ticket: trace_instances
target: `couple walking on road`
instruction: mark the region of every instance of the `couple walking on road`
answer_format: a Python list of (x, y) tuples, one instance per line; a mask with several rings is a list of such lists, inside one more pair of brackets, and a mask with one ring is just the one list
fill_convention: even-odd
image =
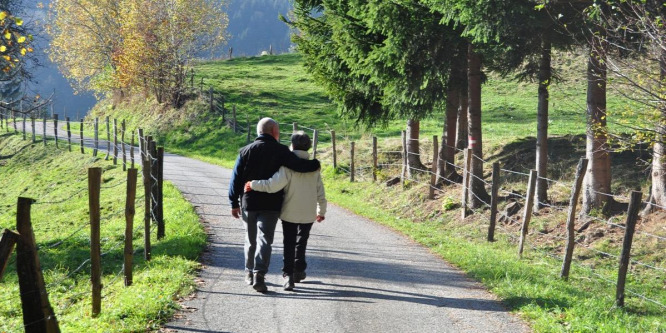
[(284, 254), (283, 270), (284, 290), (293, 290), (294, 285), (306, 277), (305, 270), (307, 266), (305, 255), (310, 230), (314, 222), (324, 221), (327, 203), (319, 170), (321, 165), (318, 160), (309, 160), (310, 138), (302, 132), (294, 133), (291, 138), (291, 149), (279, 143), (279, 124), (271, 118), (262, 118), (257, 125), (257, 137), (254, 142), (242, 148), (236, 161), (231, 178), (229, 193), (232, 217), (242, 218), (245, 226), (245, 281), (259, 292), (266, 292), (265, 276), (269, 268), (274, 234), (278, 218), (282, 219)]

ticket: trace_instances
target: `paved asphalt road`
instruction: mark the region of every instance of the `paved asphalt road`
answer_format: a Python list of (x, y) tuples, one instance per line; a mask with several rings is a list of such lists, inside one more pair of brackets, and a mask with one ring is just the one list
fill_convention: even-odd
[(335, 206), (330, 206), (325, 222), (314, 225), (309, 243), (307, 278), (291, 292), (282, 290), (280, 269), (282, 264), (281, 227), (277, 228), (270, 271), (267, 276), (268, 292), (264, 294), (255, 291), (243, 282), (243, 223), (233, 218), (226, 197), (231, 170), (173, 154), (165, 154), (164, 178), (174, 183), (195, 207), (210, 235), (209, 246), (203, 256), (204, 268), (200, 275), (200, 284), (195, 295), (183, 301), (183, 310), (162, 329), (168, 332), (529, 332), (529, 327), (505, 309), (493, 295), (420, 245), (393, 231)]

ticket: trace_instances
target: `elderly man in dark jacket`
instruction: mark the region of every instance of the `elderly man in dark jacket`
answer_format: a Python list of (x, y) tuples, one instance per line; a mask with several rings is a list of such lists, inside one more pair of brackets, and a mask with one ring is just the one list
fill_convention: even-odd
[(265, 276), (269, 267), (275, 228), (282, 207), (283, 197), (283, 191), (272, 193), (253, 191), (244, 193), (244, 186), (247, 181), (268, 179), (283, 166), (298, 172), (310, 172), (318, 170), (321, 166), (318, 160), (312, 160), (300, 159), (290, 151), (288, 147), (279, 143), (279, 124), (271, 118), (262, 118), (257, 125), (257, 137), (254, 142), (242, 148), (236, 161), (230, 182), (229, 195), (232, 216), (238, 218), (242, 215), (246, 230), (245, 247), (245, 281), (253, 286), (256, 291), (266, 292)]

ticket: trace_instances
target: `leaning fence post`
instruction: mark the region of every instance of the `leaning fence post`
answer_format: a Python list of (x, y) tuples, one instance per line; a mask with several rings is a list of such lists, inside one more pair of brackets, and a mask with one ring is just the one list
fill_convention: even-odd
[(315, 129), (313, 132), (313, 159), (316, 159), (317, 150), (318, 138), (318, 130)]
[(157, 149), (157, 188), (157, 213), (156, 211), (157, 219), (157, 238), (160, 239), (164, 238), (165, 234), (165, 226), (163, 212), (163, 173), (164, 151), (164, 147), (162, 146)]
[(496, 224), (497, 213), (498, 197), (499, 186), (500, 178), (500, 166), (498, 162), (494, 162), (492, 168), (493, 166), (492, 176), (491, 199), (491, 203), (490, 220), (487, 241), (491, 242), (494, 241), (494, 235)]
[(586, 170), (587, 168), (588, 160), (582, 157), (579, 161), (576, 172), (576, 177), (574, 182), (570, 199), (567, 221), (567, 241), (563, 263), (561, 270), (560, 277), (566, 280), (569, 276), (571, 262), (575, 245), (575, 217), (577, 204)]
[(528, 188), (524, 210), (522, 227), (521, 228), (521, 234), (519, 246), (519, 257), (523, 257), (522, 256), (524, 245), (528, 232), (529, 224), (531, 219), (533, 208), (533, 203), (534, 199), (537, 175), (537, 171), (531, 169), (529, 179)]
[(431, 200), (435, 198), (435, 189), (437, 178), (436, 174), (437, 170), (438, 160), (438, 138), (437, 136), (433, 136), (433, 159), (431, 167), (431, 177), (429, 191), (429, 199), (432, 199)]
[(35, 201), (29, 198), (19, 197), (17, 211), (17, 230), (19, 237), (16, 248), (16, 254), (17, 272), (19, 283), (25, 332), (29, 333), (46, 332), (60, 332), (56, 318), (53, 309), (49, 303), (47, 291), (45, 286), (31, 221), (31, 206)]
[(464, 165), (463, 170), (462, 189), (461, 208), (462, 210), (461, 215), (464, 220), (469, 214), (468, 208), (470, 187), (471, 169), (471, 161), (473, 154), (472, 148), (468, 148), (464, 150)]
[(630, 261), (630, 255), (634, 233), (642, 198), (642, 193), (637, 191), (632, 191), (631, 195), (631, 199), (629, 204), (626, 222), (626, 226), (622, 250), (619, 262), (618, 276), (616, 294), (616, 305), (619, 307), (623, 307), (625, 298), (625, 287), (626, 277)]
[(0, 239), (0, 280), (2, 279), (4, 271), (5, 270), (12, 252), (13, 252), (15, 245), (19, 238), (19, 234), (5, 228)]
[(123, 170), (124, 171), (126, 171), (127, 167), (126, 150), (125, 138), (125, 134), (126, 124), (124, 118), (121, 123), (121, 141), (120, 139), (122, 150)]
[(89, 168), (88, 171), (89, 210), (91, 234), (90, 243), (91, 269), (92, 295), (92, 316), (97, 317), (101, 311), (101, 291), (102, 287), (101, 280), (101, 255), (100, 232), (100, 196), (102, 168)]
[(131, 286), (133, 278), (133, 235), (135, 208), (136, 191), (137, 183), (137, 169), (132, 168), (127, 171), (127, 187), (126, 196), (125, 217), (126, 221), (124, 251), (124, 280), (125, 286)]
[(54, 129), (55, 143), (56, 148), (58, 148), (58, 114), (53, 114)]
[(377, 181), (378, 163), (378, 156), (377, 141), (377, 137), (373, 135), (372, 142), (372, 152), (373, 166), (372, 171), (373, 181)]
[(336, 138), (335, 131), (333, 130), (330, 131), (331, 135), (332, 144), (333, 158), (333, 165), (334, 169), (337, 169), (337, 157), (336, 142)]
[(115, 117), (113, 120), (113, 138), (114, 142), (113, 157), (113, 164), (116, 165), (117, 165), (118, 153), (118, 145), (117, 126), (117, 120)]
[(351, 142), (350, 157), (350, 181), (353, 182), (354, 182), (355, 178), (355, 165), (354, 156), (355, 146), (355, 142)]

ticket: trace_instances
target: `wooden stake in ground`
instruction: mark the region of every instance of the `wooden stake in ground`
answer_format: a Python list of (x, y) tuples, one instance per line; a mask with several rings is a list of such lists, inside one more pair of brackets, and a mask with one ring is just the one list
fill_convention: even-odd
[(151, 259), (151, 246), (150, 233), (151, 212), (152, 206), (151, 201), (151, 188), (152, 184), (151, 173), (151, 165), (149, 152), (150, 150), (145, 146), (149, 146), (152, 138), (148, 136), (141, 148), (146, 150), (142, 153), (143, 167), (144, 191), (145, 200), (144, 204), (144, 259), (148, 261)]
[(35, 117), (33, 116), (31, 116), (31, 121), (32, 139), (32, 143), (36, 143), (36, 136), (35, 121)]
[(616, 305), (619, 307), (623, 307), (625, 298), (625, 289), (626, 277), (630, 262), (630, 255), (636, 223), (638, 218), (638, 212), (640, 208), (642, 196), (642, 193), (637, 191), (632, 191), (631, 197), (628, 210), (625, 233), (623, 242), (623, 246), (619, 262), (618, 277), (616, 291)]
[(71, 145), (71, 133), (70, 122), (70, 118), (68, 117), (66, 117), (66, 128), (67, 132), (68, 148), (69, 152), (73, 151), (72, 150)]
[(105, 160), (108, 160), (111, 154), (111, 143), (110, 124), (110, 120), (109, 116), (106, 116), (107, 140), (107, 153), (105, 157)]
[(317, 150), (318, 138), (318, 130), (315, 129), (313, 132), (313, 147), (312, 145), (313, 151), (313, 159), (316, 159)]
[(94, 142), (93, 157), (97, 157), (98, 152), (99, 148), (99, 118), (96, 117), (94, 123)]
[(97, 317), (101, 311), (101, 292), (102, 288), (101, 279), (101, 255), (100, 232), (100, 196), (102, 168), (89, 168), (88, 171), (89, 210), (91, 234), (90, 242), (91, 270), (92, 296), (92, 316)]
[(355, 165), (354, 156), (355, 146), (355, 142), (351, 142), (350, 157), (350, 181), (353, 182), (354, 182), (355, 178)]
[(490, 243), (494, 241), (494, 235), (496, 224), (497, 215), (498, 195), (499, 186), (500, 178), (500, 166), (498, 162), (494, 162), (493, 165), (492, 181), (491, 198), (491, 205), (490, 220), (487, 239)]
[(135, 210), (135, 205), (137, 181), (137, 169), (132, 168), (127, 171), (127, 186), (126, 197), (125, 216), (126, 222), (124, 252), (124, 280), (125, 286), (131, 286), (133, 278), (133, 234)]
[(55, 143), (56, 148), (58, 148), (58, 114), (53, 114), (54, 131)]
[(464, 150), (464, 165), (463, 169), (462, 190), (461, 206), (462, 212), (462, 218), (465, 219), (469, 214), (468, 208), (470, 188), (471, 180), (470, 182), (471, 174), (471, 163), (473, 152), (472, 148), (468, 148)]
[(81, 128), (79, 128), (79, 140), (81, 140), (81, 154), (85, 154), (86, 152), (84, 151), (83, 144), (83, 118), (81, 118)]
[(135, 137), (135, 133), (136, 132), (132, 131), (131, 142), (130, 148), (130, 152), (131, 168), (134, 168), (134, 153)]
[(47, 121), (45, 116), (43, 119), (43, 143), (45, 147), (47, 144), (46, 129), (46, 125)]
[(14, 249), (15, 245), (19, 238), (19, 234), (5, 228), (0, 238), (0, 281), (1, 281), (4, 271), (6, 268), (9, 259)]
[(333, 165), (334, 169), (337, 169), (337, 157), (336, 142), (336, 138), (335, 131), (333, 130), (330, 131), (331, 135), (332, 144), (333, 158)]
[(406, 131), (403, 130), (401, 133), (402, 147), (402, 164), (401, 179), (403, 186), (405, 185), (406, 177), (408, 172), (407, 170), (408, 166), (407, 161), (407, 146), (406, 135)]
[(529, 178), (528, 189), (526, 196), (526, 201), (524, 209), (523, 220), (521, 231), (521, 234), (519, 246), (519, 257), (523, 257), (522, 256), (524, 245), (528, 232), (529, 225), (531, 218), (532, 214), (535, 191), (537, 174), (537, 170), (531, 170)]
[(372, 146), (373, 144), (372, 150), (373, 166), (372, 170), (373, 176), (373, 181), (377, 182), (378, 162), (378, 158), (377, 141), (377, 137), (373, 135), (372, 142)]
[(117, 119), (114, 118), (113, 121), (113, 133), (114, 143), (113, 160), (113, 164), (116, 165), (117, 165), (118, 155), (118, 143)]
[(435, 191), (437, 178), (436, 173), (437, 173), (438, 155), (438, 138), (437, 136), (433, 136), (433, 159), (431, 167), (431, 177), (429, 191), (429, 199), (433, 200), (435, 197)]
[(160, 146), (157, 150), (157, 189), (157, 212), (156, 210), (158, 228), (157, 226), (157, 238), (161, 239), (165, 237), (165, 225), (163, 213), (163, 173), (164, 151), (164, 147)]
[(575, 220), (576, 210), (584, 176), (587, 169), (588, 160), (584, 158), (581, 158), (578, 164), (576, 174), (569, 203), (569, 207), (567, 221), (567, 235), (568, 233), (567, 241), (563, 263), (561, 270), (560, 277), (566, 280), (569, 276), (571, 262), (575, 245)]
[(126, 149), (125, 140), (125, 134), (126, 126), (125, 121), (123, 118), (121, 125), (121, 140), (122, 151), (123, 167), (123, 171), (126, 171), (127, 169)]
[(26, 140), (26, 115), (24, 114), (22, 114), (22, 130), (23, 140)]
[(19, 283), (23, 315), (23, 320), (26, 333), (40, 333), (45, 332), (49, 333), (60, 332), (56, 318), (53, 309), (49, 303), (48, 296), (43, 277), (35, 239), (32, 227), (30, 214), (31, 206), (35, 201), (33, 199), (18, 197), (17, 222), (17, 229), (19, 236), (16, 248), (16, 252), (17, 272)]
[(292, 133), (296, 133), (298, 130), (298, 125), (295, 121), (292, 125), (293, 129), (292, 127), (293, 130)]

